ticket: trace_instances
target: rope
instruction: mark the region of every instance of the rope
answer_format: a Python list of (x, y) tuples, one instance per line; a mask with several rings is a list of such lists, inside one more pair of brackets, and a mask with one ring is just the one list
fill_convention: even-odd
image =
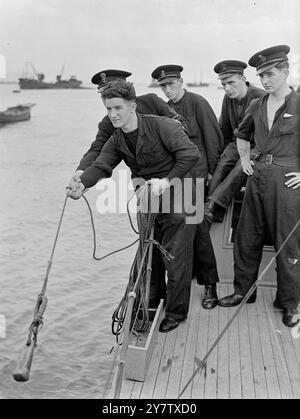
[(149, 301), (147, 301), (149, 284), (150, 280), (151, 270), (147, 269), (148, 260), (152, 258), (151, 248), (155, 244), (165, 257), (172, 260), (172, 256), (155, 240), (150, 236), (154, 234), (154, 224), (156, 216), (158, 212), (160, 199), (151, 195), (151, 190), (150, 185), (146, 184), (137, 191), (138, 199), (138, 207), (137, 218), (139, 230), (139, 246), (137, 250), (135, 258), (130, 271), (129, 280), (123, 297), (112, 316), (112, 332), (116, 337), (117, 341), (123, 326), (127, 309), (128, 292), (133, 291), (137, 294), (134, 302), (133, 309), (132, 322), (130, 330), (130, 334), (135, 333), (145, 333), (149, 328), (149, 320), (148, 309)]
[(276, 258), (282, 250), (292, 235), (296, 230), (300, 224), (300, 218), (282, 244), (278, 250), (264, 269), (257, 279), (253, 284), (244, 297), (241, 303), (233, 315), (209, 349), (206, 354), (200, 362), (198, 367), (196, 368), (194, 372), (181, 391), (178, 396), (178, 400), (179, 399), (193, 380), (196, 375), (205, 368), (207, 367), (207, 360), (210, 355), (218, 344), (221, 339), (240, 312), (243, 307), (252, 294), (255, 289), (257, 288), (257, 284), (261, 281), (264, 276), (269, 269)]

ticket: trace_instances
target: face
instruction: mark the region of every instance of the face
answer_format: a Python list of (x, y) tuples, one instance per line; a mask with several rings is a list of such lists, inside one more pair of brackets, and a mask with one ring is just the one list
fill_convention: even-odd
[(226, 94), (230, 99), (240, 99), (243, 97), (245, 90), (245, 78), (242, 76), (238, 74), (234, 74), (229, 77), (221, 81), (222, 87), (223, 87)]
[(267, 93), (275, 93), (281, 89), (285, 84), (288, 76), (288, 70), (286, 69), (279, 69), (275, 67), (272, 68), (260, 74), (259, 75), (262, 84)]
[(170, 100), (174, 102), (178, 101), (181, 98), (182, 94), (182, 79), (174, 79), (164, 83), (160, 84), (162, 90), (166, 97)]
[(135, 102), (125, 100), (117, 97), (118, 98), (104, 99), (104, 104), (107, 110), (108, 116), (114, 128), (121, 128), (126, 127), (127, 124), (130, 123), (132, 118), (135, 111), (135, 106), (136, 108)]

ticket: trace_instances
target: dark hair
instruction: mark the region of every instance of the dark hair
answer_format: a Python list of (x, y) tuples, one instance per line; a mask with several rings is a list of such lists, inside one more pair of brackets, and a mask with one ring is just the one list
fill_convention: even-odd
[(289, 62), (287, 61), (282, 61), (284, 62), (280, 62), (274, 67), (280, 70), (287, 69), (289, 69)]
[(124, 100), (131, 101), (136, 99), (136, 93), (132, 82), (127, 82), (124, 80), (116, 80), (110, 82), (106, 85), (101, 93), (101, 96), (103, 100), (107, 99), (116, 98), (123, 98)]

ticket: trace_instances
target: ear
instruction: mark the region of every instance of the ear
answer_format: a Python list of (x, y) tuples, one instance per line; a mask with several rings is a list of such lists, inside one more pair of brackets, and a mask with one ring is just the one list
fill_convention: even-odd
[(131, 107), (133, 111), (136, 111), (137, 105), (135, 101), (132, 101), (131, 103)]

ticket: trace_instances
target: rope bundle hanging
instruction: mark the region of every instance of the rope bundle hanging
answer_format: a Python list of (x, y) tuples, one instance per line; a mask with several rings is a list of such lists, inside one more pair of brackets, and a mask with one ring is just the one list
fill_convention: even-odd
[(133, 307), (133, 311), (130, 328), (138, 333), (142, 333), (148, 330), (149, 324), (148, 303), (149, 305), (147, 287), (149, 291), (150, 281), (152, 256), (151, 247), (155, 244), (166, 258), (172, 258), (172, 256), (167, 252), (162, 247), (154, 238), (154, 225), (156, 216), (159, 208), (160, 198), (151, 194), (151, 189), (150, 185), (146, 184), (137, 191), (138, 200), (137, 203), (138, 208), (137, 215), (137, 220), (139, 232), (139, 245), (130, 271), (129, 280), (124, 295), (112, 316), (112, 332), (116, 337), (117, 341), (123, 326), (128, 306), (128, 296), (129, 292), (134, 291), (136, 295)]

